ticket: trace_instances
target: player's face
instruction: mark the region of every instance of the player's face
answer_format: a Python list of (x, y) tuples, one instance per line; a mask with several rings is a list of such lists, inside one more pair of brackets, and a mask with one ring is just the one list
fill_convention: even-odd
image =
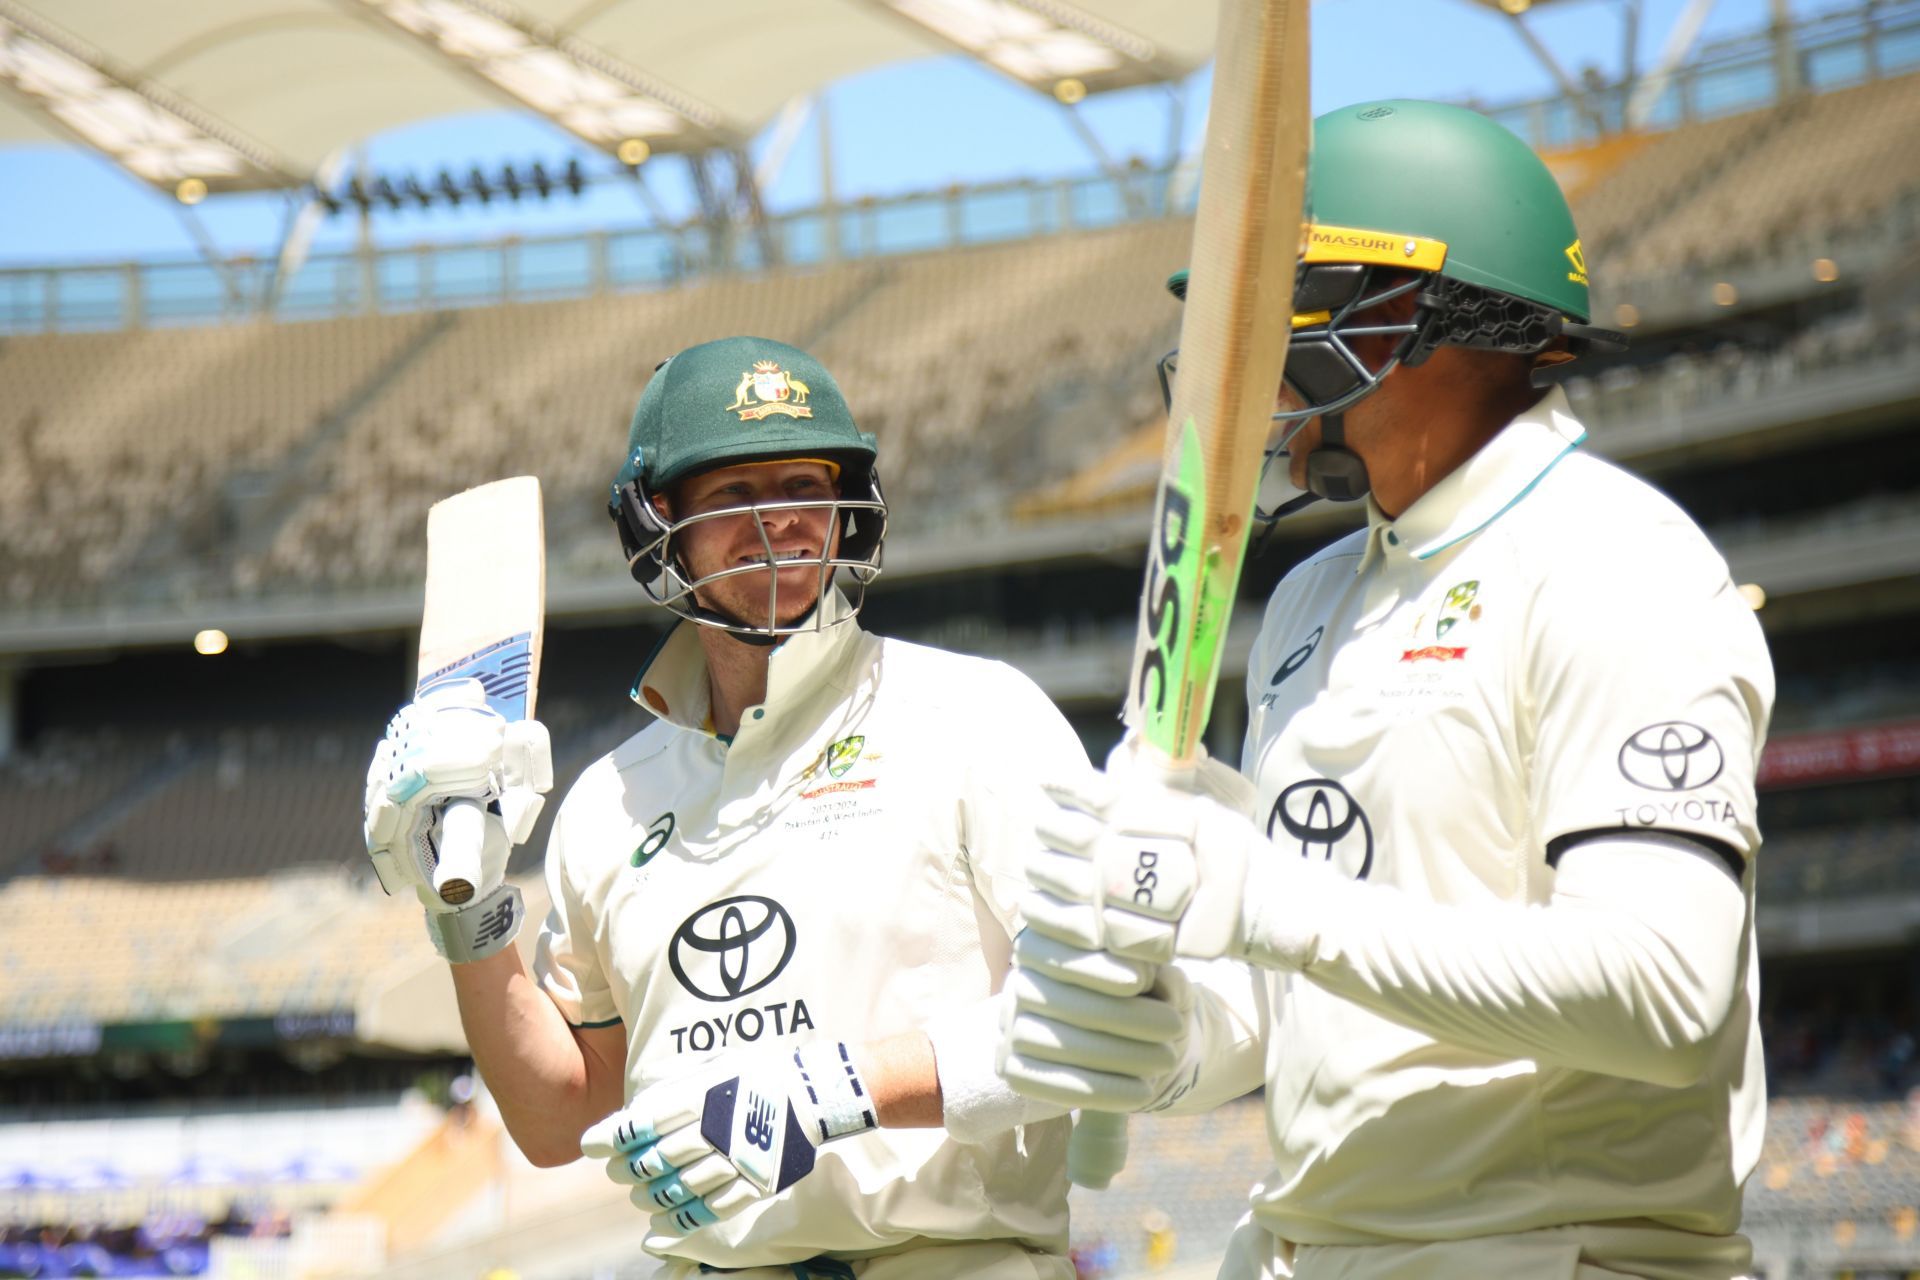
[[(817, 602), (821, 584), (820, 558), (831, 555), (837, 543), (833, 507), (825, 505), (840, 495), (831, 467), (816, 461), (787, 461), (745, 464), (710, 471), (681, 482), (672, 496), (669, 515), (677, 521), (712, 512), (732, 512), (692, 522), (675, 535), (675, 545), (690, 580), (697, 581), (730, 570), (740, 570), (701, 585), (695, 594), (702, 607), (757, 625), (768, 616), (771, 574), (777, 574), (777, 625), (789, 625), (803, 617)], [(817, 502), (820, 506), (768, 509), (766, 504)], [(785, 568), (769, 570), (769, 550), (773, 561), (802, 561)]]
[[(1371, 463), (1370, 451), (1384, 424), (1399, 413), (1404, 380), (1396, 377), (1398, 370), (1386, 376), (1379, 387), (1352, 405), (1344, 414), (1344, 433), (1347, 445)], [(1297, 488), (1305, 489), (1307, 456), (1323, 444), (1323, 420), (1317, 416), (1306, 421), (1292, 435), (1286, 447), (1290, 479)], [(1377, 371), (1386, 366), (1400, 340), (1396, 334), (1351, 335), (1347, 343), (1368, 370)], [(1368, 325), (1396, 325), (1410, 322), (1416, 309), (1416, 299), (1404, 294), (1355, 314)], [(1295, 412), (1307, 406), (1283, 381), (1276, 397), (1276, 412)]]
[[(1299, 424), (1289, 423), (1277, 429), (1291, 432), (1286, 448), (1290, 482), (1298, 489), (1305, 490), (1306, 456), (1320, 445), (1322, 436), (1320, 419), (1316, 417)], [(1296, 412), (1304, 407), (1298, 397), (1283, 384), (1276, 398), (1275, 413)]]

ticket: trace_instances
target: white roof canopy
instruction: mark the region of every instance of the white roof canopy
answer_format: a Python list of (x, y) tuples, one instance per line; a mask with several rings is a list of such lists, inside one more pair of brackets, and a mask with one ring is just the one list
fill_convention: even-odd
[(377, 132), (424, 118), (501, 106), (525, 106), (612, 155), (637, 139), (648, 153), (744, 144), (787, 102), (875, 65), (958, 50), (1069, 104), (1086, 94), (1180, 77), (1211, 56), (1214, 5), (1187, 0), (760, 0), (520, 0), (512, 7), (500, 0), (186, 0), (133, 4), (120, 0), (0, 0), (0, 142), (63, 140), (93, 146), (145, 181), (174, 194), (196, 179), (212, 191), (292, 187), (307, 181), (328, 155)]

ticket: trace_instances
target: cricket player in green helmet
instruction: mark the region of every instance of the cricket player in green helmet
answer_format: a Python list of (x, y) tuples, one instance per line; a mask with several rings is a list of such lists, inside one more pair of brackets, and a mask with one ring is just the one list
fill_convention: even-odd
[[(506, 929), (449, 958), (467, 1039), (511, 1137), (540, 1166), (593, 1157), (629, 1192), (668, 1280), (726, 1271), (747, 1280), (1068, 1280), (1064, 1108), (1013, 1095), (994, 1072), (995, 1035), (1041, 795), (1032, 772), (1085, 769), (1086, 755), (1071, 727), (1032, 682), (1004, 664), (871, 635), (856, 618), (865, 585), (878, 573), (886, 519), (872, 436), (861, 432), (833, 377), (813, 355), (785, 343), (744, 335), (689, 347), (658, 366), (638, 401), (608, 497), (625, 560), (649, 600), (676, 617), (632, 682), (637, 732), (583, 772), (561, 803), (544, 859), (550, 907), (529, 963)], [(511, 781), (501, 727), (483, 706), (420, 701), (397, 715), (368, 775), (369, 832), (432, 830), (437, 803)]]
[[(1275, 409), (1292, 481), (1312, 497), (1366, 502), (1366, 525), (1300, 562), (1272, 593), (1248, 665), (1248, 725), (1239, 771), (1204, 763), (1204, 795), (1164, 790), (1121, 749), (1105, 770), (1052, 784), (1003, 1040), (1002, 1073), (1020, 1091), (1120, 1110), (1162, 1108), (1233, 1086), (1263, 1086), (1275, 1169), (1257, 1188), (1223, 1276), (1449, 1280), (1498, 1276), (1731, 1280), (1752, 1264), (1740, 1223), (1742, 1185), (1759, 1157), (1765, 1113), (1754, 944), (1755, 773), (1775, 690), (1764, 638), (1717, 551), (1681, 509), (1644, 482), (1595, 457), (1550, 372), (1617, 338), (1588, 326), (1588, 261), (1554, 178), (1520, 140), (1474, 111), (1388, 100), (1344, 108), (1316, 120), (1308, 183), (1311, 214), (1292, 301), (1294, 335)], [(1263, 1070), (1189, 1054), (1172, 1073), (1129, 1068), (1125, 1030), (1232, 998), (1211, 982), (1185, 1008), (1077, 984), (1062, 949), (1166, 965), (1235, 957), (1258, 978), (1268, 1043)]]

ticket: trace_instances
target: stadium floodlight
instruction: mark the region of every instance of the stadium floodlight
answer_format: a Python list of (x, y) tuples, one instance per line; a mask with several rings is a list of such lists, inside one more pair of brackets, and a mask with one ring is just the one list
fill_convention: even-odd
[(1183, 70), (1165, 63), (1156, 44), (1060, 0), (873, 0), (889, 10), (1031, 88), (1072, 105), (1088, 94), (1162, 81)]
[(400, 30), (599, 149), (618, 156), (624, 143), (642, 139), (651, 152), (700, 151), (719, 146), (744, 146), (745, 138), (718, 110), (643, 73), (581, 39), (557, 31), (520, 14), (496, 0), (360, 0), (363, 5)]
[(305, 181), (266, 149), (151, 83), (138, 82), (113, 70), (96, 50), (9, 0), (0, 0), (0, 86), (5, 86), (75, 139), (105, 154), (131, 174), (184, 204), (196, 203), (210, 193), (301, 188)]

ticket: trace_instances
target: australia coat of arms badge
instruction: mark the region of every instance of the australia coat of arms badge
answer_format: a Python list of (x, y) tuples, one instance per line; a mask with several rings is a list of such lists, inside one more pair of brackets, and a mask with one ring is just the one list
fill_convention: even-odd
[(775, 361), (763, 360), (755, 363), (752, 369), (744, 373), (736, 389), (734, 401), (726, 410), (738, 413), (740, 422), (757, 421), (776, 414), (796, 418), (811, 418), (812, 411), (807, 402), (810, 393), (807, 385), (784, 370)]

